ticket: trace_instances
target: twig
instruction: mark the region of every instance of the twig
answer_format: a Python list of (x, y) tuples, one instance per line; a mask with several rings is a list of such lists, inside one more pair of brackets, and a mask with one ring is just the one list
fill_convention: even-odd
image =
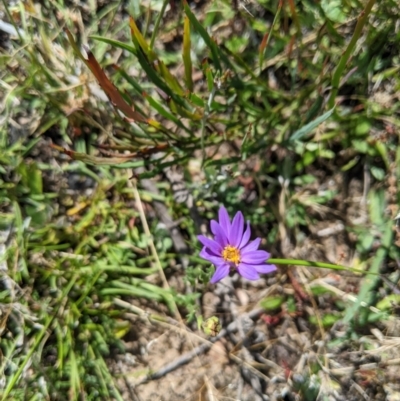
[[(149, 313), (138, 307), (120, 299), (114, 297), (113, 302), (114, 304), (127, 310), (135, 314), (141, 320), (145, 322), (149, 322), (153, 324), (156, 324), (164, 328), (175, 331), (181, 334), (184, 332), (190, 335), (203, 342), (207, 342), (209, 341), (190, 331), (188, 327), (184, 326), (183, 330), (178, 321), (170, 317), (166, 317), (151, 313)], [(127, 318), (131, 320), (129, 315), (126, 315)]]
[[(181, 366), (186, 364), (190, 362), (193, 358), (200, 355), (204, 353), (210, 349), (213, 344), (219, 340), (227, 335), (228, 333), (236, 331), (238, 328), (238, 319), (229, 324), (227, 328), (221, 330), (221, 332), (215, 337), (209, 340), (203, 340), (208, 341), (200, 345), (192, 350), (181, 356), (174, 361), (166, 365), (157, 371), (149, 375), (145, 378), (140, 381), (137, 385), (138, 386), (152, 380), (158, 379), (175, 370)], [(248, 318), (255, 319), (265, 311), (260, 308), (254, 310), (247, 314), (240, 316), (239, 319)], [(234, 355), (232, 359), (241, 364), (244, 362)], [(246, 364), (252, 371), (256, 370), (250, 366), (251, 365)]]
[[(264, 401), (265, 397), (262, 391), (262, 386), (260, 380), (259, 374), (254, 374), (254, 370), (249, 368), (254, 362), (254, 358), (247, 347), (249, 331), (250, 333), (253, 329), (251, 327), (246, 333), (243, 324), (249, 319), (245, 316), (241, 316), (237, 314), (236, 305), (232, 304), (232, 314), (237, 322), (238, 331), (240, 339), (241, 350), (243, 354), (243, 362), (246, 362), (241, 364), (241, 377), (250, 383), (255, 393), (258, 394)], [(229, 356), (233, 356), (231, 351)]]

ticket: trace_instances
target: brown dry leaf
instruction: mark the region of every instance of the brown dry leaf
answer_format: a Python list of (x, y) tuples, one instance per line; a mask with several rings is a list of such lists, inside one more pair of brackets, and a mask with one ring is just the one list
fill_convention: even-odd
[(70, 31), (66, 29), (67, 36), (72, 46), (79, 56), (85, 63), (92, 72), (96, 78), (99, 84), (114, 105), (128, 117), (136, 121), (143, 122), (147, 122), (147, 120), (144, 116), (137, 112), (132, 109), (126, 102), (114, 84), (110, 81), (101, 67), (90, 50), (85, 47), (85, 50), (87, 54), (87, 58), (85, 58), (79, 50)]
[(142, 122), (146, 122), (146, 118), (139, 113), (133, 110), (125, 101), (121, 95), (118, 90), (114, 85), (108, 78), (89, 49), (85, 49), (88, 55), (87, 64), (98, 81), (99, 84), (115, 106), (120, 110), (128, 117), (136, 121)]

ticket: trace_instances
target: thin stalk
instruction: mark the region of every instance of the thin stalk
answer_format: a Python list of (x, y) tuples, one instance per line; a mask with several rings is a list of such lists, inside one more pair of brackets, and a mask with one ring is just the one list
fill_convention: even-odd
[(293, 265), (313, 267), (321, 268), (325, 268), (333, 270), (348, 271), (354, 273), (366, 275), (364, 274), (370, 274), (377, 275), (374, 273), (370, 273), (370, 272), (359, 269), (333, 264), (322, 262), (317, 262), (304, 260), (292, 259), (287, 259), (271, 258), (267, 260), (268, 264), (285, 265)]
[(328, 102), (328, 106), (330, 109), (334, 107), (336, 98), (339, 88), (341, 76), (342, 76), (347, 63), (350, 57), (366, 23), (369, 15), (376, 1), (377, 0), (369, 0), (364, 10), (363, 10), (358, 18), (356, 26), (352, 37), (335, 70), (333, 74), (332, 81), (332, 91)]
[(202, 159), (202, 166), (204, 165), (205, 159), (205, 145), (204, 141), (206, 124), (208, 116), (209, 116), (212, 103), (216, 93), (216, 86), (214, 82), (214, 85), (209, 96), (207, 103), (205, 106), (204, 111), (203, 117), (201, 121), (201, 139)]

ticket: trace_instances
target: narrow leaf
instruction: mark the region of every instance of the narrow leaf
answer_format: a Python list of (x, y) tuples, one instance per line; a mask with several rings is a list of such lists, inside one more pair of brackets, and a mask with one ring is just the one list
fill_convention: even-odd
[(90, 35), (90, 38), (96, 40), (109, 44), (114, 47), (116, 47), (127, 51), (132, 54), (136, 55), (136, 51), (137, 52), (135, 48), (125, 43), (115, 40), (107, 38), (97, 35)]
[(346, 323), (350, 322), (354, 317), (361, 307), (369, 306), (371, 299), (371, 295), (376, 283), (379, 278), (377, 275), (379, 274), (380, 268), (385, 259), (389, 247), (392, 241), (393, 233), (391, 225), (391, 222), (387, 224), (383, 235), (381, 247), (377, 250), (373, 259), (368, 273), (372, 275), (364, 279), (357, 297), (357, 301), (349, 308), (347, 310), (343, 322)]
[(148, 58), (150, 62), (156, 61), (157, 57), (156, 53), (151, 50), (142, 34), (141, 33), (132, 17), (130, 17), (129, 25), (131, 29), (132, 41), (133, 41), (135, 45), (139, 46), (140, 48)]
[(171, 89), (172, 90), (179, 96), (183, 97), (184, 95), (184, 91), (182, 87), (180, 85), (177, 79), (173, 76), (165, 65), (160, 59), (159, 61), (155, 63), (157, 67), (157, 68)]
[(71, 33), (66, 28), (67, 35), (70, 42), (73, 48), (77, 54), (85, 63), (92, 72), (96, 78), (99, 84), (114, 105), (116, 107), (128, 117), (136, 121), (145, 122), (146, 118), (139, 113), (133, 110), (126, 102), (118, 90), (114, 85), (108, 78), (94, 56), (89, 49), (85, 49), (87, 53), (88, 57), (87, 59), (83, 56), (78, 47)]
[(137, 54), (138, 60), (141, 66), (145, 72), (148, 78), (160, 89), (167, 95), (172, 98), (178, 103), (184, 106), (184, 103), (181, 97), (175, 95), (175, 94), (165, 82), (161, 78), (159, 72), (155, 71), (141, 51), (138, 51)]
[(186, 15), (184, 18), (183, 48), (183, 53), (182, 55), (184, 64), (185, 74), (185, 81), (187, 89), (191, 92), (193, 91), (192, 67), (191, 54), (191, 48), (190, 27), (190, 23), (189, 19)]
[(259, 47), (259, 68), (261, 72), (262, 67), (262, 63), (264, 56), (265, 50), (266, 48), (269, 35), (269, 34), (270, 33), (266, 32), (263, 37), (263, 38)]
[(213, 89), (214, 85), (214, 81), (210, 66), (209, 65), (208, 60), (206, 57), (202, 62), (202, 66), (203, 72), (206, 78), (208, 90), (210, 93)]
[(264, 36), (259, 48), (259, 64), (260, 74), (262, 70), (262, 63), (264, 58), (265, 50), (266, 49), (268, 45), (274, 29), (276, 23), (279, 18), (280, 14), (283, 4), (283, 0), (280, 0), (278, 4), (278, 8), (271, 26), (270, 29), (269, 33), (267, 32)]
[(139, 83), (133, 78), (127, 74), (125, 70), (124, 70), (120, 67), (114, 64), (113, 63), (113, 68), (120, 73), (122, 77), (123, 77), (131, 84), (134, 89), (138, 94), (142, 94), (143, 92), (143, 90)]
[(118, 90), (114, 85), (108, 78), (100, 66), (92, 53), (87, 49), (88, 59), (88, 65), (92, 72), (95, 76), (99, 83), (99, 84), (108, 96), (114, 105), (128, 117), (136, 121), (142, 122), (146, 121), (145, 117), (139, 113), (135, 111), (127, 104)]
[(318, 126), (323, 122), (327, 120), (333, 113), (335, 109), (335, 107), (334, 107), (316, 119), (307, 124), (300, 129), (293, 133), (290, 138), (290, 142), (292, 142), (303, 139), (303, 138), (311, 132)]
[(197, 31), (203, 39), (210, 50), (213, 57), (213, 61), (215, 65), (218, 70), (222, 70), (220, 62), (219, 51), (218, 47), (214, 40), (210, 37), (205, 29), (201, 23), (200, 23), (192, 12), (189, 6), (185, 0), (184, 3), (184, 7), (185, 13), (188, 18)]
[(187, 131), (188, 131), (186, 127), (183, 125), (181, 121), (167, 110), (159, 103), (152, 97), (146, 93), (143, 93), (143, 95), (147, 101), (148, 101), (152, 108), (156, 110), (160, 115), (176, 124), (181, 128)]

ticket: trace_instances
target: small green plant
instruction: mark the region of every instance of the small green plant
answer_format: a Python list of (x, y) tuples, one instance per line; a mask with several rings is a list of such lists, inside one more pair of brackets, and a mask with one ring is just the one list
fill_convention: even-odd
[[(341, 320), (348, 332), (331, 347), (358, 341), (368, 328), (398, 317), (397, 279), (398, 237), (392, 220), (397, 212), (400, 151), (398, 145), (398, 59), (397, 10), (389, 0), (380, 4), (334, 1), (316, 5), (288, 0), (247, 4), (237, 8), (226, 0), (194, 4), (164, 1), (147, 6), (130, 2), (122, 13), (123, 1), (101, 6), (93, 1), (84, 8), (71, 8), (62, 1), (10, 6), (3, 1), (6, 19), (16, 34), (0, 46), (0, 84), (5, 93), (1, 101), (0, 152), (0, 304), (2, 315), (0, 347), (1, 399), (124, 399), (110, 359), (126, 352), (123, 340), (137, 329), (126, 314), (131, 312), (147, 323), (180, 328), (184, 334), (194, 320), (209, 338), (227, 334), (231, 310), (221, 301), (209, 319), (203, 318), (203, 295), (214, 290), (208, 282), (244, 287), (251, 295), (238, 301), (250, 309), (259, 289), (239, 280), (228, 281), (230, 269), (253, 281), (261, 276), (271, 284), (271, 292), (259, 301), (267, 329), (263, 336), (275, 343), (283, 334), (276, 329), (284, 321), (318, 341)], [(339, 391), (335, 381), (325, 377), (330, 362), (324, 354), (318, 364), (292, 382), (286, 362), (275, 362), (284, 371), (292, 390), (306, 401), (327, 397), (326, 386)], [(325, 245), (321, 227), (329, 231), (339, 219), (342, 244)], [(260, 361), (242, 364), (261, 377), (269, 373)], [(215, 242), (208, 237), (206, 220), (214, 220), (221, 205), (220, 225), (210, 223)], [(304, 257), (306, 246), (312, 251), (324, 248), (324, 257)], [(339, 277), (349, 277), (348, 287), (335, 288)], [(356, 213), (348, 206), (358, 200)], [(352, 214), (366, 212), (357, 220)], [(243, 214), (250, 223), (244, 227)], [(278, 275), (262, 275), (278, 270)], [(178, 170), (179, 180), (171, 178)], [(235, 216), (231, 225), (227, 215)]]

